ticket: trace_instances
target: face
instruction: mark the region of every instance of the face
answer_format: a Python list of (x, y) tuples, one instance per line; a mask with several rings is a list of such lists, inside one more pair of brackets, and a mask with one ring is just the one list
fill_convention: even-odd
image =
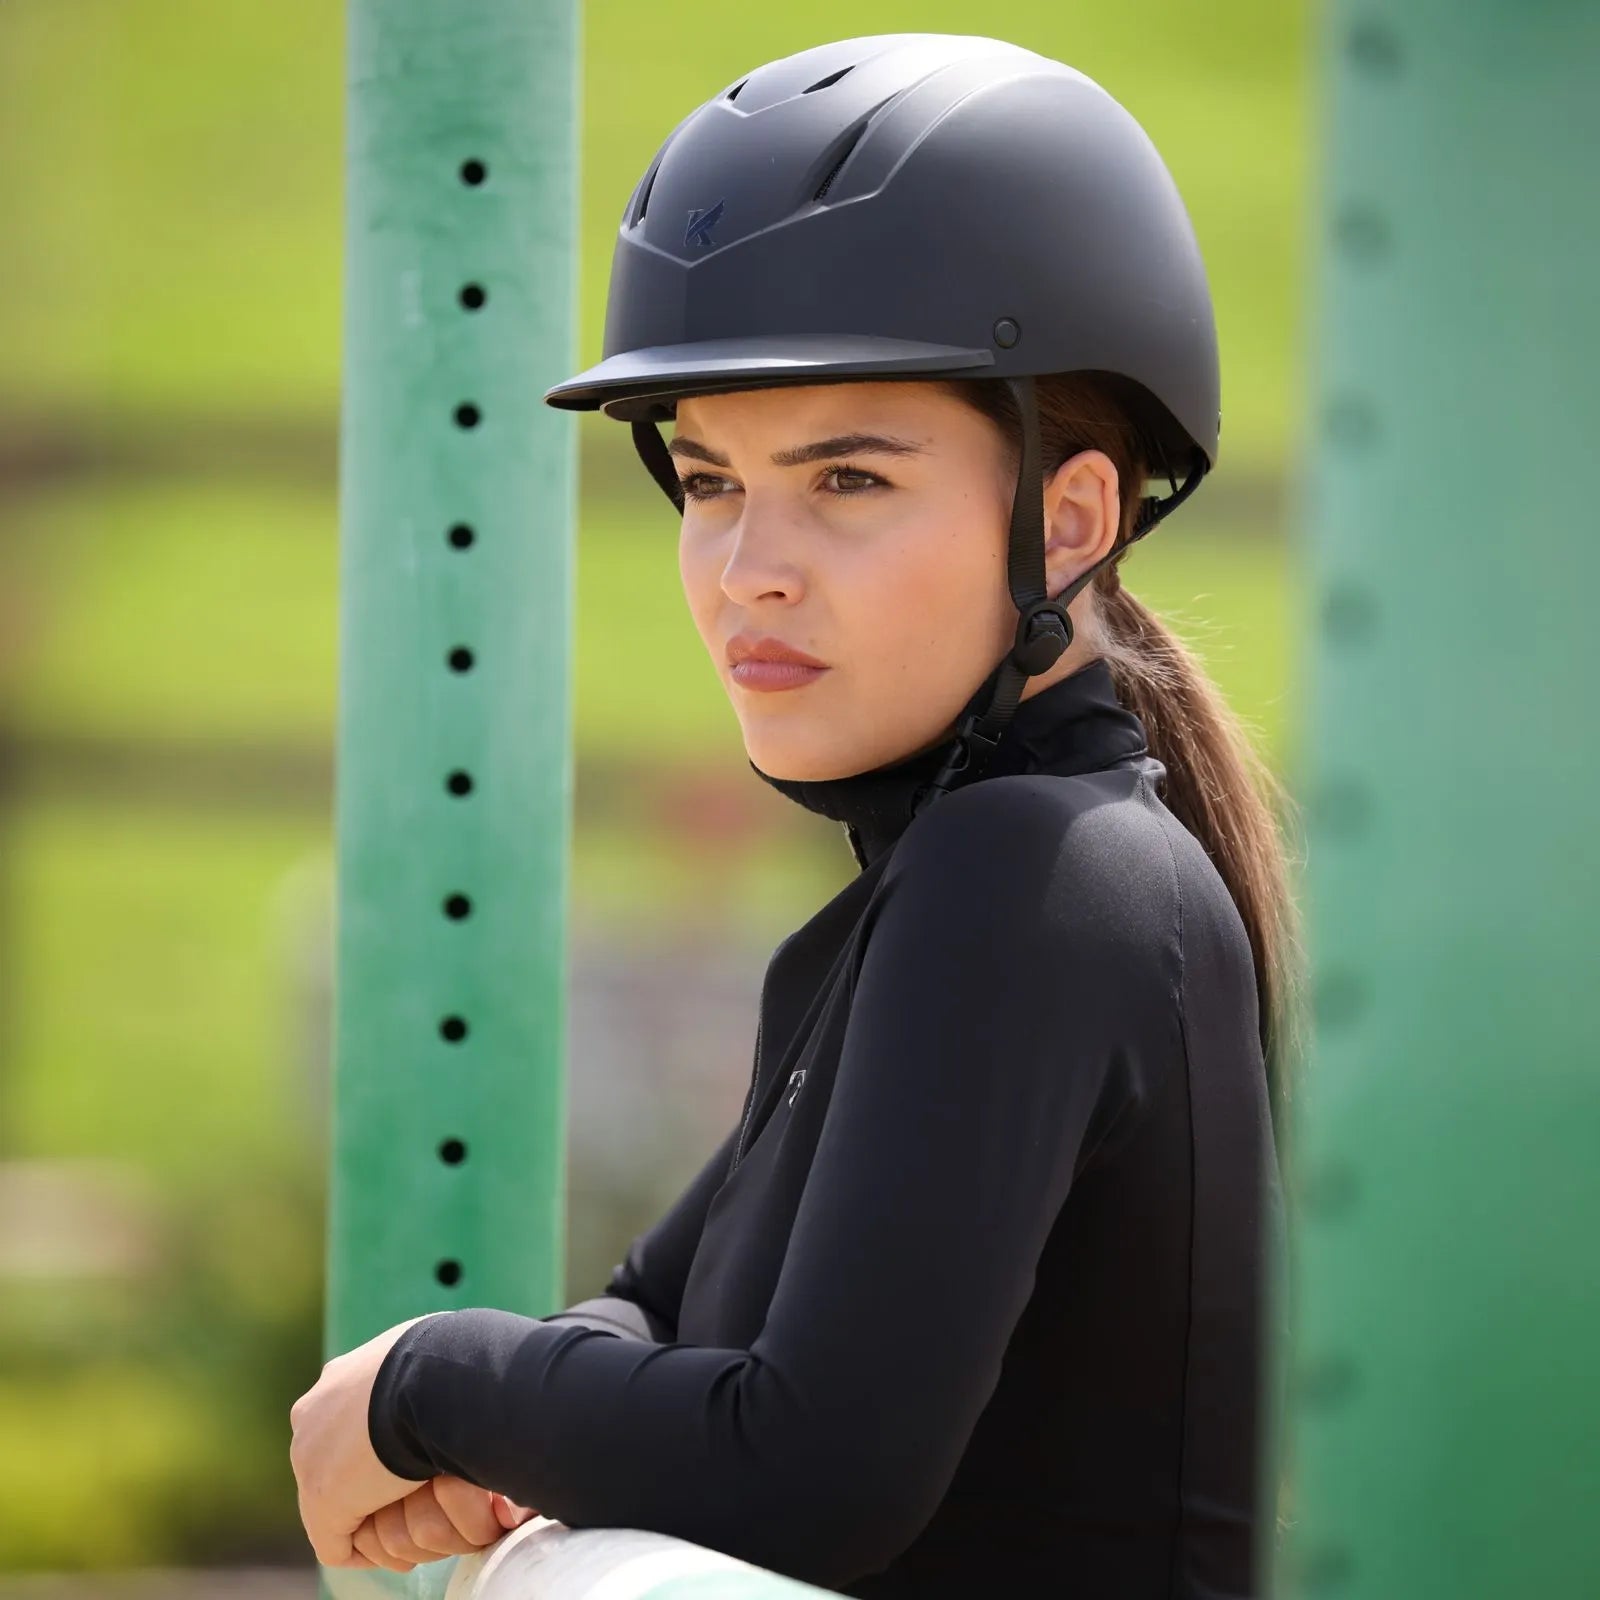
[[(900, 759), (946, 738), (965, 704), (1012, 644), (1017, 620), (1005, 578), (1013, 473), (1001, 435), (991, 421), (937, 385), (911, 382), (852, 382), (695, 397), (679, 401), (672, 450), (686, 497), (680, 540), (680, 571), (693, 619), (738, 716), (749, 760), (772, 777), (813, 780), (850, 775)], [(1054, 594), (1115, 541), (1116, 470), (1100, 452), (1085, 452), (1062, 467), (1046, 486), (1047, 592)], [(768, 663), (738, 657), (765, 640), (819, 665)], [(1028, 681), (1033, 693), (1082, 664), (1077, 643), (1049, 673)]]

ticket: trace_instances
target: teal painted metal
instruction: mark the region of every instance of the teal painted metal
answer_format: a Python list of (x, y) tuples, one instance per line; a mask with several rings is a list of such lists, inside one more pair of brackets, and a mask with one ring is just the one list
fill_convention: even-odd
[(575, 0), (485, 0), (447, 7), (430, 0), (350, 0), (348, 19), (344, 398), (341, 439), (340, 679), (336, 814), (338, 889), (337, 992), (326, 1350), (333, 1355), (423, 1311), (487, 1303), (537, 1316), (559, 1305), (563, 1287), (565, 918), (571, 784), (569, 675), (576, 467), (572, 419), (542, 406), (542, 389), (574, 368), (578, 7)]
[(1335, 0), (1327, 19), (1330, 154), (1325, 173), (1311, 521), (1308, 879), (1317, 1032), (1296, 1135), (1302, 1179), (1292, 1411), (1298, 1522), (1276, 1592), (1323, 1600), (1591, 1596), (1600, 1591), (1600, 1248), (1600, 1047), (1595, 1046), (1600, 939), (1600, 716), (1596, 716), (1595, 596), (1600, 593), (1600, 542), (1592, 500), (1600, 421), (1600, 215), (1593, 160), (1600, 143), (1600, 8), (1583, 0)]

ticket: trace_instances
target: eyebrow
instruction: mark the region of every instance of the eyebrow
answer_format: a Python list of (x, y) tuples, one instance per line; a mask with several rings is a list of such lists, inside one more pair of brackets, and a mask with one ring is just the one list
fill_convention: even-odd
[[(863, 433), (848, 433), (773, 453), (771, 460), (776, 466), (794, 466), (847, 455), (875, 453), (903, 456), (924, 453), (924, 447), (912, 441), (891, 436)], [(724, 468), (731, 467), (732, 461), (692, 438), (680, 434), (670, 441), (668, 447), (671, 454), (702, 461)]]

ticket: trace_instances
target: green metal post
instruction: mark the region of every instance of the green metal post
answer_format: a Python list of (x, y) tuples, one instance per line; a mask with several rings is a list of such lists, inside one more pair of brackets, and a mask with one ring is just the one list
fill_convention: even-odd
[(1600, 418), (1600, 215), (1594, 165), (1600, 137), (1600, 6), (1574, 0), (1334, 0), (1327, 17), (1328, 129), (1309, 549), (1308, 877), (1317, 1038), (1298, 1097), (1297, 1160), (1302, 1176), (1291, 1409), (1296, 1521), (1276, 1592), (1323, 1600), (1479, 1600), (1600, 1594), (1600, 1045), (1600, 870), (1595, 633), (1600, 547), (1593, 502)]
[(563, 1286), (565, 916), (571, 782), (569, 674), (576, 467), (572, 419), (542, 406), (541, 391), (575, 365), (577, 0), (479, 0), (469, 7), (428, 0), (350, 0), (348, 11), (345, 368), (341, 442), (340, 684), (336, 809), (338, 934), (327, 1342), (330, 1356), (426, 1310), (489, 1304), (537, 1316), (558, 1306)]

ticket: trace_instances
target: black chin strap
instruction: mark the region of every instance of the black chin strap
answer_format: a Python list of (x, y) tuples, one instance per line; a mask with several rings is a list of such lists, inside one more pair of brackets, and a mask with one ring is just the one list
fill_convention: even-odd
[[(1022, 434), (1021, 454), (1009, 532), (1007, 585), (1020, 617), (1011, 650), (974, 694), (958, 719), (946, 759), (935, 777), (919, 792), (913, 811), (919, 812), (937, 798), (981, 776), (1019, 704), (1027, 679), (1047, 672), (1071, 645), (1075, 629), (1067, 607), (1099, 570), (1151, 530), (1195, 490), (1207, 469), (1206, 456), (1196, 448), (1186, 480), (1179, 486), (1163, 460), (1162, 467), (1174, 492), (1163, 498), (1145, 498), (1128, 538), (1083, 572), (1053, 598), (1046, 593), (1040, 440), (1034, 378), (1026, 375), (1004, 379), (1018, 408)], [(680, 514), (685, 502), (671, 454), (653, 421), (632, 421), (632, 438), (640, 459)]]
[(982, 775), (1018, 705), (1027, 679), (1048, 671), (1070, 647), (1075, 631), (1068, 607), (1099, 570), (1144, 536), (1194, 491), (1207, 469), (1206, 457), (1196, 449), (1188, 477), (1180, 487), (1167, 473), (1173, 493), (1165, 498), (1145, 498), (1128, 538), (1080, 574), (1053, 599), (1046, 594), (1039, 430), (1034, 378), (1023, 376), (1005, 379), (1018, 408), (1022, 431), (1022, 450), (1009, 534), (1008, 584), (1020, 617), (1013, 647), (977, 691), (961, 715), (945, 763), (916, 799), (914, 812)]
[(655, 423), (647, 420), (633, 420), (631, 425), (632, 436), (636, 452), (651, 475), (680, 513), (684, 510), (684, 496), (671, 454)]

